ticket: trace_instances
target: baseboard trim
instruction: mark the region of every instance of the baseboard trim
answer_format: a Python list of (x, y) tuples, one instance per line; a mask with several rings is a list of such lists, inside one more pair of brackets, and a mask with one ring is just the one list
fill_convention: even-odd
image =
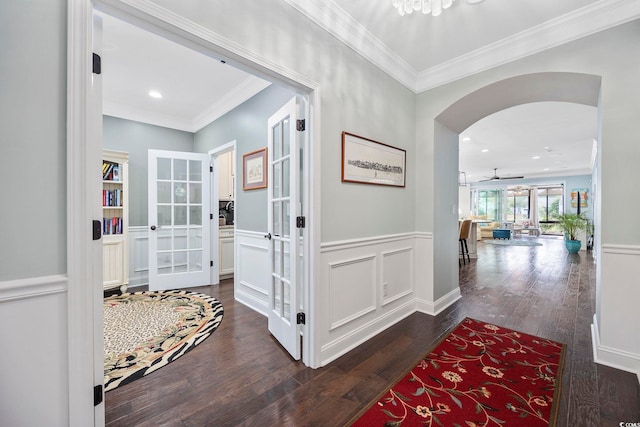
[(321, 359), (320, 366), (324, 366), (333, 361), (397, 323), (414, 313), (414, 300), (411, 300), (393, 310), (342, 336), (326, 344), (321, 347)]
[(68, 284), (68, 277), (65, 275), (53, 275), (51, 276), (45, 276), (5, 281), (0, 282), (0, 303), (5, 302), (38, 297), (67, 292)]
[(240, 303), (244, 305), (252, 310), (257, 312), (261, 314), (266, 317), (268, 317), (268, 308), (265, 304), (265, 302), (241, 290), (236, 289), (236, 293), (235, 300)]
[(461, 298), (460, 288), (456, 286), (456, 288), (434, 302), (429, 301), (422, 299), (416, 299), (416, 311), (422, 312), (429, 315), (436, 316)]
[(640, 355), (629, 353), (605, 346), (601, 345), (600, 341), (600, 337), (597, 319), (597, 315), (594, 314), (591, 326), (592, 342), (594, 361), (599, 364), (607, 366), (635, 374), (640, 384)]

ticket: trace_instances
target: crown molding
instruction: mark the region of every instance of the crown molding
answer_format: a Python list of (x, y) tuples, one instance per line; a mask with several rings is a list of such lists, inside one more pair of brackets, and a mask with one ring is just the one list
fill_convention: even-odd
[(253, 76), (248, 76), (244, 81), (223, 96), (216, 102), (193, 119), (192, 126), (194, 128), (192, 132), (196, 132), (211, 123), (257, 94), (266, 88), (271, 85), (271, 83)]
[(414, 90), (419, 93), (503, 64), (597, 33), (640, 17), (640, 2), (633, 0), (602, 0), (519, 33), (436, 66), (420, 72)]
[(408, 88), (415, 91), (418, 72), (398, 55), (390, 49), (380, 40), (345, 11), (332, 0), (283, 0), (287, 3), (345, 44)]
[(331, 0), (284, 0), (289, 4), (331, 34), (398, 81), (416, 93), (420, 93), (471, 75), (590, 35), (636, 19), (640, 17), (640, 3), (636, 0), (601, 0), (494, 43), (460, 56), (451, 60), (419, 72), (387, 47), (387, 46)]

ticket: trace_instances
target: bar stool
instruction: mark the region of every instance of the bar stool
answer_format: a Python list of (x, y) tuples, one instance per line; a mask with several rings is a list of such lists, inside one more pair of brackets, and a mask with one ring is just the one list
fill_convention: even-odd
[[(467, 259), (470, 263), (469, 249), (468, 251), (467, 240), (470, 236), (470, 232), (472, 220), (468, 219), (469, 220), (463, 220), (459, 230), (460, 253), (462, 256), (463, 263), (466, 264)], [(465, 253), (466, 255), (466, 261), (465, 258)]]

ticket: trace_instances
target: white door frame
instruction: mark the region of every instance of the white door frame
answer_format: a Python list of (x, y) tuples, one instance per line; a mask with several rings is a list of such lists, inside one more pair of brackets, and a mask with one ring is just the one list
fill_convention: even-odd
[[(305, 202), (304, 211), (308, 216), (304, 242), (305, 266), (303, 301), (307, 316), (307, 324), (304, 329), (303, 358), (305, 365), (315, 368), (320, 366), (320, 348), (317, 327), (318, 300), (315, 296), (319, 276), (318, 263), (320, 256), (320, 85), (312, 80), (271, 60), (252, 52), (216, 33), (184, 19), (170, 11), (141, 0), (67, 0), (67, 228), (68, 322), (69, 426), (104, 426), (104, 405), (93, 406), (93, 386), (103, 384), (95, 375), (95, 366), (100, 355), (90, 358), (85, 355), (93, 353), (95, 343), (101, 339), (102, 318), (91, 310), (102, 297), (100, 267), (95, 267), (93, 252), (102, 248), (101, 241), (92, 241), (91, 222), (96, 219), (94, 197), (99, 188), (99, 168), (92, 167), (102, 148), (102, 141), (93, 119), (96, 114), (92, 107), (95, 97), (91, 94), (92, 82), (92, 68), (93, 14), (94, 8), (161, 35), (173, 41), (219, 59), (267, 80), (281, 82), (293, 87), (307, 99), (308, 143), (311, 149), (306, 151)], [(86, 286), (90, 282), (97, 286)]]
[[(219, 174), (218, 156), (232, 150), (237, 154), (236, 145), (236, 139), (227, 143), (208, 151), (213, 169), (211, 176), (211, 213), (214, 215), (211, 223), (211, 233), (210, 242), (211, 248), (210, 252), (214, 265), (211, 269), (211, 284), (215, 285), (219, 284), (219, 264), (220, 260), (219, 247), (218, 207), (219, 193)], [(234, 206), (237, 206), (237, 199), (236, 195), (238, 190), (237, 183), (237, 178), (234, 183)], [(237, 260), (237, 256), (234, 256), (234, 271), (236, 271)], [(234, 238), (234, 253), (235, 251), (235, 240)]]

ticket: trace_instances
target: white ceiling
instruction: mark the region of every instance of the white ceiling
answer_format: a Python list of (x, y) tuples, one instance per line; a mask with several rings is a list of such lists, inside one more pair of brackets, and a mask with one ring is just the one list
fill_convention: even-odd
[[(477, 72), (640, 17), (640, 7), (627, 0), (487, 0), (475, 5), (459, 0), (437, 17), (420, 13), (400, 17), (391, 5), (391, 0), (283, 0), (298, 10), (410, 89), (419, 92)], [(240, 104), (268, 85), (265, 81), (113, 18), (104, 15), (104, 50), (103, 54), (104, 110), (106, 114), (193, 132)], [(593, 140), (596, 136), (596, 108), (566, 103), (536, 103), (505, 110), (480, 121), (463, 132), (473, 141), (460, 144), (460, 170), (465, 171), (470, 181), (492, 175), (493, 168), (498, 168), (498, 175), (514, 174), (532, 176), (586, 173), (590, 170)], [(151, 99), (147, 94), (152, 88), (165, 94), (162, 100)], [(489, 149), (489, 153), (476, 153), (479, 146)], [(533, 155), (540, 155), (541, 159), (533, 161)]]

